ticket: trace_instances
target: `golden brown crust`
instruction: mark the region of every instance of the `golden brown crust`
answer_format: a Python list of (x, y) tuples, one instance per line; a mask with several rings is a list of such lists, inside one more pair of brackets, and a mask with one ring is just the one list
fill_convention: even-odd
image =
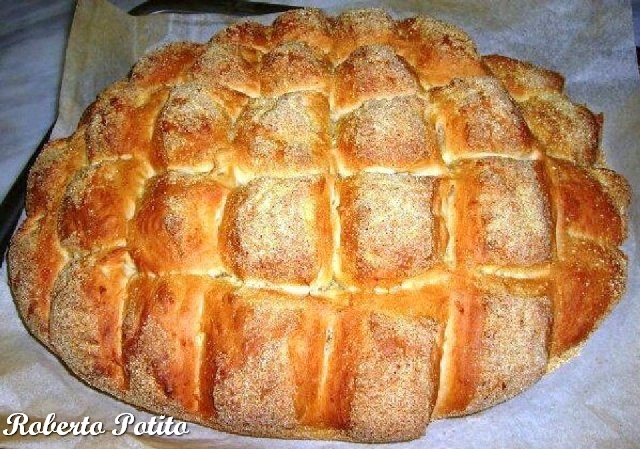
[[(623, 194), (611, 196), (607, 191), (590, 172), (565, 161), (549, 159), (548, 163), (549, 171), (557, 197), (557, 227), (559, 233), (568, 233), (575, 236), (583, 237), (603, 243), (618, 246), (626, 237), (626, 223), (624, 212), (625, 207), (619, 207), (614, 198), (620, 198)], [(627, 202), (622, 197), (621, 202)]]
[(475, 412), (514, 396), (539, 379), (545, 372), (548, 358), (547, 347), (552, 317), (551, 301), (548, 295), (540, 295), (538, 291), (526, 295), (521, 291), (512, 292), (505, 284), (493, 282), (489, 279), (478, 279), (475, 285), (459, 284), (461, 288), (454, 291), (449, 306), (449, 318), (443, 350), (443, 367), (447, 368), (442, 371), (438, 399), (434, 412), (435, 417), (456, 416)]
[(139, 204), (135, 215), (129, 225), (127, 238), (136, 264), (145, 271), (156, 273), (163, 273), (181, 270), (185, 272), (213, 273), (222, 271), (218, 243), (218, 229), (228, 190), (208, 174), (199, 174), (191, 175), (174, 171), (170, 171), (149, 181)]
[(329, 127), (329, 103), (325, 96), (317, 92), (293, 92), (274, 98), (262, 98), (251, 100), (236, 123), (236, 132), (234, 142), (234, 157), (236, 176), (244, 181), (257, 176), (294, 176), (324, 173), (328, 172), (330, 140)]
[(155, 119), (166, 97), (167, 91), (163, 88), (154, 91), (150, 91), (127, 81), (120, 81), (109, 87), (101, 93), (92, 109), (88, 122), (86, 133), (86, 141), (88, 157), (91, 162), (99, 162), (106, 159), (110, 160), (121, 157), (136, 157), (146, 161), (149, 156), (149, 143), (152, 138)]
[(332, 67), (322, 54), (304, 42), (286, 42), (274, 48), (262, 58), (260, 72), (261, 92), (262, 96), (276, 96), (291, 92), (302, 90), (313, 90), (328, 95), (329, 91), (329, 84)]
[(340, 271), (334, 275), (338, 281), (359, 287), (389, 286), (396, 285), (406, 279), (422, 275), (441, 259), (438, 234), (439, 227), (434, 216), (434, 193), (438, 182), (435, 178), (373, 173), (363, 173), (340, 181), (338, 187), (340, 198), (339, 212), (341, 225), (340, 244)]
[(474, 43), (466, 33), (457, 27), (429, 17), (415, 17), (398, 22), (398, 53), (408, 61), (416, 72), (423, 87), (427, 88), (449, 84), (453, 79), (458, 78), (487, 75), (487, 72), (481, 62)]
[(571, 161), (578, 165), (591, 166), (599, 159), (600, 130), (603, 117), (594, 114), (584, 106), (571, 103), (567, 97), (556, 92), (548, 93), (544, 92), (530, 98), (520, 104), (524, 118), (532, 132), (545, 148), (545, 152), (550, 156)]
[(523, 158), (535, 158), (537, 150), (536, 142), (519, 110), (502, 86), (496, 79), (488, 77), (472, 77), (461, 79), (456, 79), (446, 86), (434, 88), (428, 93), (434, 105), (437, 117), (436, 126), (441, 135), (441, 149), (444, 160), (448, 163), (459, 158), (480, 157), (495, 155)]
[(25, 208), (29, 216), (37, 216), (43, 214), (48, 210), (57, 208), (65, 189), (67, 183), (72, 174), (85, 164), (86, 154), (84, 150), (83, 132), (79, 130), (72, 138), (61, 139), (50, 142), (45, 146), (30, 171), (27, 183), (27, 192)]
[(528, 266), (547, 263), (551, 260), (553, 239), (550, 202), (546, 189), (547, 181), (542, 163), (535, 161), (524, 161), (502, 158), (487, 158), (474, 161), (466, 161), (458, 167), (459, 178), (455, 180), (455, 250), (456, 260), (461, 264), (473, 264), (507, 266)]
[(277, 435), (301, 425), (322, 426), (325, 405), (321, 386), (325, 342), (323, 337), (331, 311), (326, 304), (274, 291), (240, 289), (225, 296), (217, 302), (212, 311), (218, 319), (211, 320), (207, 358), (213, 362), (215, 379), (211, 392), (215, 414), (213, 421), (223, 428), (242, 433), (265, 433), (269, 435)]
[(589, 170), (589, 173), (598, 180), (602, 187), (616, 207), (623, 218), (623, 223), (625, 226), (628, 222), (628, 217), (626, 216), (629, 205), (630, 206), (632, 194), (629, 182), (621, 175), (608, 168), (602, 167), (599, 167)]
[(9, 282), (14, 293), (19, 312), (30, 330), (38, 339), (49, 346), (49, 322), (51, 295), (54, 284), (66, 260), (65, 254), (57, 236), (56, 214), (50, 216), (36, 217), (28, 217), (21, 225), (14, 235), (9, 249), (8, 258), (10, 262), (9, 275)]
[(220, 44), (213, 42), (207, 46), (205, 51), (195, 62), (190, 75), (193, 80), (210, 84), (218, 84), (229, 89), (237, 91), (251, 97), (258, 96), (260, 89), (257, 73), (258, 73), (257, 61), (259, 57), (257, 51), (236, 44), (228, 43)]
[(124, 246), (127, 234), (128, 223), (135, 213), (137, 199), (143, 190), (145, 181), (149, 174), (148, 166), (136, 159), (119, 159), (111, 162), (104, 161), (78, 170), (68, 184), (59, 208), (58, 232), (62, 245), (71, 250), (78, 251), (90, 251), (107, 247)]
[(338, 171), (343, 176), (368, 168), (383, 168), (401, 171), (412, 171), (429, 170), (433, 172), (443, 169), (438, 150), (434, 122), (426, 117), (424, 101), (417, 97), (409, 96), (367, 101), (359, 108), (343, 117), (337, 122), (337, 137), (336, 148), (339, 160)]
[(529, 97), (547, 92), (554, 92), (561, 93), (564, 86), (564, 78), (560, 74), (536, 65), (504, 56), (494, 54), (482, 56), (482, 62), (487, 65), (493, 75), (501, 81), (511, 96), (517, 100), (525, 100)]
[(309, 284), (316, 280), (329, 263), (331, 251), (329, 224), (329, 198), (327, 182), (321, 177), (280, 179), (276, 178), (258, 178), (232, 192), (227, 202), (222, 224), (219, 243), (224, 260), (234, 273), (242, 278), (255, 279), (276, 283)]
[(121, 329), (127, 292), (127, 282), (136, 269), (126, 250), (122, 248), (118, 248), (71, 261), (58, 276), (51, 298), (50, 341), (55, 350), (72, 370), (88, 382), (113, 394), (121, 394), (126, 385), (122, 355), (122, 333)]
[(211, 409), (208, 391), (201, 391), (201, 374), (206, 364), (204, 357), (205, 334), (202, 323), (208, 303), (206, 299), (211, 290), (225, 291), (225, 285), (206, 276), (188, 275), (171, 275), (156, 277), (141, 275), (129, 281), (127, 308), (123, 323), (123, 358), (128, 379), (128, 397), (137, 405), (149, 408), (157, 408), (174, 413), (186, 413), (196, 416)]
[(128, 78), (109, 86), (85, 112), (73, 136), (49, 143), (36, 162), (28, 180), (26, 219), (11, 241), (8, 278), (25, 325), (84, 381), (139, 407), (226, 431), (259, 436), (382, 442), (420, 438), (431, 419), (473, 413), (517, 394), (580, 346), (623, 294), (627, 261), (618, 247), (627, 235), (630, 188), (625, 179), (606, 167), (600, 148), (602, 117), (564, 96), (561, 75), (526, 62), (495, 55), (480, 57), (470, 36), (453, 26), (425, 16), (395, 21), (383, 10), (354, 10), (329, 18), (319, 8), (285, 12), (270, 26), (248, 21), (227, 27), (205, 44), (175, 43), (153, 51), (134, 66)]
[(172, 88), (165, 104), (157, 119), (154, 135), (152, 161), (157, 168), (176, 169), (187, 169), (201, 171), (209, 171), (220, 166), (219, 155), (230, 147), (228, 132), (231, 126), (231, 119), (217, 98), (211, 96), (205, 86), (197, 83), (183, 83)]
[(274, 21), (272, 28), (271, 42), (275, 46), (279, 45), (285, 42), (303, 42), (319, 50), (325, 54), (329, 53), (333, 47), (333, 40), (331, 36), (329, 20), (320, 9), (314, 8), (304, 8), (302, 9), (290, 10), (279, 15)]
[(332, 371), (338, 374), (332, 380), (336, 385), (336, 398), (339, 402), (337, 408), (343, 412), (338, 425), (346, 427), (347, 435), (356, 440), (374, 442), (409, 440), (422, 436), (429, 419), (436, 395), (439, 357), (438, 346), (441, 328), (432, 320), (426, 318), (416, 319), (393, 317), (379, 313), (354, 309), (344, 314), (336, 330), (336, 354), (334, 359), (335, 367)]
[(616, 304), (624, 292), (627, 264), (626, 256), (617, 248), (609, 246), (601, 246), (595, 242), (585, 239), (564, 236), (559, 259), (554, 266), (552, 275), (563, 282), (555, 282), (553, 330), (550, 345), (550, 355), (558, 357), (584, 341), (610, 309)]
[[(337, 115), (341, 115), (360, 106), (366, 100), (416, 94), (419, 90), (419, 85), (415, 76), (406, 62), (400, 58), (390, 46), (377, 44), (359, 47), (350, 54), (348, 58), (335, 68), (335, 76), (332, 95), (332, 112)], [(376, 67), (375, 71), (371, 71), (371, 67)]]
[(385, 10), (373, 8), (361, 9), (347, 10), (335, 18), (332, 25), (333, 48), (332, 57), (334, 61), (339, 62), (343, 60), (355, 50), (360, 47), (372, 44), (380, 45), (393, 44), (396, 38), (396, 26), (393, 20)]
[(253, 21), (243, 21), (238, 23), (228, 26), (214, 36), (209, 43), (218, 43), (223, 44), (227, 43), (245, 46), (263, 52), (267, 51), (270, 46), (270, 28)]
[(168, 44), (142, 57), (134, 66), (131, 72), (130, 79), (133, 83), (145, 87), (154, 87), (165, 84), (171, 85), (182, 81), (191, 68), (196, 59), (200, 56), (205, 49), (205, 46), (201, 44), (182, 42)]

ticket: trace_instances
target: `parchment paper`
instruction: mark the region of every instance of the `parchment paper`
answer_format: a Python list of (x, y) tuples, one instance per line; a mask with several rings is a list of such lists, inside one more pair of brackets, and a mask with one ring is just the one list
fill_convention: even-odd
[[(603, 145), (610, 165), (629, 179), (635, 192), (640, 192), (640, 92), (634, 50), (631, 8), (628, 2), (587, 2), (582, 0), (538, 2), (432, 0), (426, 4), (418, 1), (358, 2), (348, 7), (383, 6), (399, 18), (422, 13), (452, 22), (470, 33), (482, 54), (500, 53), (534, 62), (566, 74), (567, 90), (573, 99), (605, 114)], [(626, 296), (584, 346), (579, 356), (547, 376), (518, 397), (483, 412), (468, 417), (432, 422), (424, 439), (392, 445), (396, 448), (640, 448), (640, 281), (636, 243), (640, 230), (638, 201), (632, 203), (630, 236), (624, 247), (629, 257), (629, 282)], [(88, 387), (71, 375), (51, 353), (29, 336), (19, 319), (6, 282), (7, 274), (3, 267), (0, 290), (0, 430), (5, 429), (8, 414), (26, 412), (31, 420), (44, 419), (48, 413), (56, 412), (56, 421), (81, 421), (85, 415), (93, 422), (102, 421), (107, 433), (98, 437), (6, 437), (0, 433), (0, 446), (10, 448), (202, 448), (260, 448), (269, 447), (348, 448), (356, 445), (338, 442), (308, 442), (261, 439), (236, 436), (189, 424), (190, 434), (179, 437), (112, 436), (115, 416), (124, 412), (133, 412), (138, 421), (149, 421), (151, 416)], [(78, 4), (68, 45), (55, 136), (71, 133), (81, 113), (104, 86), (126, 75), (133, 63), (148, 50), (174, 40), (206, 41), (219, 28), (237, 19), (218, 15), (130, 17), (104, 0), (81, 0)], [(332, 15), (341, 10), (339, 2), (326, 1), (320, 4)], [(274, 15), (257, 19), (270, 24)], [(312, 6), (312, 2), (298, 1), (294, 3)]]

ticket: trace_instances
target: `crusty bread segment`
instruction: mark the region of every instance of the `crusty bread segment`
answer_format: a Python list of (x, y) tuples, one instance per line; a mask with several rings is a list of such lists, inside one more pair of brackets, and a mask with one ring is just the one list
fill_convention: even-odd
[(94, 251), (99, 249), (125, 245), (129, 222), (135, 214), (137, 198), (143, 190), (144, 182), (150, 174), (150, 168), (138, 158), (99, 162), (83, 167), (76, 172), (68, 184), (64, 196), (59, 204), (58, 235), (63, 246), (72, 251)]
[(152, 409), (159, 409), (167, 413), (181, 413), (193, 416), (211, 413), (211, 402), (208, 389), (202, 390), (201, 373), (206, 362), (204, 313), (208, 306), (208, 296), (212, 290), (225, 291), (226, 285), (207, 276), (174, 274), (156, 277), (145, 275), (136, 276), (128, 283), (128, 299), (123, 322), (123, 359), (128, 381), (127, 397), (137, 405)]
[(335, 62), (339, 62), (345, 59), (353, 53), (353, 51), (361, 47), (374, 44), (379, 45), (390, 45), (394, 43), (397, 35), (395, 22), (385, 10), (372, 8), (371, 9), (349, 10), (344, 12), (332, 20), (331, 32), (333, 39), (333, 47), (332, 58)]
[[(547, 154), (554, 157), (569, 160), (578, 165), (587, 166), (593, 165), (599, 158), (600, 131), (602, 119), (600, 115), (595, 115), (584, 106), (572, 104), (565, 95), (557, 93), (542, 93), (530, 98), (520, 104), (525, 118), (531, 130), (536, 137), (545, 146)], [(557, 129), (567, 130), (559, 135)]]
[(361, 315), (356, 309), (345, 314), (341, 322), (344, 327), (338, 338), (336, 356), (344, 368), (338, 379), (342, 380), (341, 398), (348, 413), (346, 423), (347, 435), (357, 440), (368, 441), (392, 441), (412, 439), (421, 436), (429, 419), (436, 395), (439, 363), (437, 347), (440, 329), (436, 322), (428, 318), (416, 319), (393, 317), (377, 312), (367, 312)]
[(558, 262), (554, 268), (553, 276), (564, 281), (555, 283), (554, 300), (554, 324), (550, 350), (552, 356), (560, 356), (585, 340), (599, 322), (619, 299), (623, 293), (627, 267), (626, 257), (619, 249), (609, 246), (601, 246), (595, 242), (584, 239), (567, 236), (563, 243)]
[(455, 236), (455, 248), (456, 259), (460, 264), (514, 266), (529, 266), (548, 263), (552, 258), (553, 231), (549, 198), (546, 189), (543, 166), (540, 162), (489, 157), (484, 159), (465, 161), (457, 167), (459, 179), (455, 179), (455, 213), (457, 230)]
[(341, 226), (340, 249), (340, 271), (334, 275), (338, 281), (350, 286), (361, 287), (390, 286), (397, 285), (405, 279), (421, 275), (441, 260), (440, 240), (437, 234), (439, 227), (433, 212), (434, 191), (438, 182), (436, 178), (376, 173), (363, 173), (339, 181), (340, 199), (339, 211)]
[(25, 323), (36, 337), (49, 346), (51, 345), (49, 337), (51, 298), (53, 288), (60, 271), (68, 261), (57, 237), (56, 213), (52, 216), (29, 217), (23, 222), (13, 237), (8, 257), (12, 262), (9, 278), (15, 298), (18, 309)]
[[(620, 212), (622, 204), (617, 204), (616, 191), (608, 191), (591, 172), (570, 163), (549, 158), (547, 163), (549, 167), (549, 171), (557, 193), (557, 229), (559, 233), (567, 233), (578, 236), (583, 236), (591, 240), (597, 240), (603, 244), (615, 247), (621, 244), (626, 237), (626, 223), (624, 214)], [(625, 205), (621, 209), (626, 209)], [(621, 196), (625, 194), (621, 192)]]
[(267, 51), (271, 45), (270, 36), (270, 28), (256, 22), (250, 21), (244, 21), (229, 26), (215, 35), (210, 41), (210, 43), (226, 43), (237, 44), (245, 47), (249, 47), (262, 52)]
[(431, 419), (473, 413), (514, 396), (573, 354), (624, 293), (627, 260), (619, 248), (627, 235), (630, 187), (624, 178), (606, 167), (600, 145), (602, 116), (572, 102), (564, 93), (561, 74), (500, 55), (479, 56), (472, 39), (460, 29), (432, 18), (417, 17), (396, 21), (381, 9), (355, 10), (330, 18), (317, 8), (282, 13), (271, 26), (249, 21), (231, 25), (204, 43), (173, 43), (149, 53), (134, 66), (129, 77), (110, 86), (87, 108), (74, 135), (48, 143), (29, 175), (25, 220), (13, 238), (9, 254), (9, 277), (17, 307), (27, 327), (87, 383), (139, 407), (235, 433), (260, 436), (382, 442), (418, 439)]
[(438, 149), (434, 123), (426, 113), (424, 100), (414, 96), (405, 96), (366, 101), (357, 109), (343, 117), (336, 123), (337, 172), (343, 176), (348, 176), (361, 170), (380, 171), (395, 171), (419, 173), (440, 174), (444, 169)]
[(303, 42), (325, 54), (331, 53), (334, 45), (334, 40), (332, 36), (331, 18), (327, 17), (321, 10), (313, 8), (285, 12), (281, 14), (275, 19), (271, 28), (271, 42), (274, 47), (286, 42)]
[(43, 149), (29, 173), (25, 209), (29, 216), (39, 216), (56, 208), (62, 197), (70, 177), (81, 167), (86, 164), (86, 149), (84, 143), (84, 133), (80, 129), (72, 138), (60, 139), (49, 142)]
[(478, 411), (516, 395), (541, 377), (545, 373), (548, 357), (548, 341), (552, 319), (551, 300), (547, 291), (540, 292), (538, 286), (532, 291), (516, 282), (502, 282), (487, 278), (476, 278), (474, 284), (464, 285), (452, 294), (449, 310), (449, 330), (445, 335), (443, 363), (448, 369), (442, 371), (438, 399), (434, 413), (436, 417), (461, 415)]
[(446, 86), (434, 88), (429, 92), (429, 96), (435, 107), (436, 118), (436, 126), (441, 135), (443, 160), (448, 163), (461, 158), (474, 158), (495, 155), (519, 158), (535, 158), (537, 154), (537, 145), (520, 111), (498, 80), (490, 77), (471, 77), (464, 79), (456, 79)]
[(322, 53), (305, 43), (301, 42), (285, 42), (264, 55), (261, 61), (260, 79), (261, 83), (261, 95), (266, 96), (276, 96), (299, 90), (315, 90), (328, 95), (330, 76), (332, 66)]
[(238, 179), (245, 181), (253, 177), (266, 176), (276, 176), (280, 177), (318, 174), (327, 173), (330, 162), (329, 158), (331, 142), (329, 126), (329, 104), (326, 96), (318, 92), (306, 91), (288, 93), (276, 98), (265, 97), (251, 100), (237, 121), (234, 142), (233, 162), (235, 166), (235, 174)]
[(332, 111), (333, 115), (342, 115), (358, 107), (366, 100), (388, 98), (397, 96), (417, 94), (420, 89), (417, 79), (406, 62), (397, 55), (393, 48), (387, 45), (376, 44), (359, 47), (350, 54), (348, 58), (335, 68), (335, 76), (331, 98)]
[(204, 51), (207, 48), (201, 44), (185, 42), (177, 42), (166, 45), (149, 54), (144, 56), (136, 63), (132, 69), (130, 77), (131, 82), (146, 87), (152, 87), (163, 85), (171, 85), (183, 80), (196, 60)]
[(564, 78), (559, 74), (550, 70), (537, 66), (525, 61), (521, 61), (501, 55), (492, 54), (482, 57), (482, 62), (487, 65), (493, 75), (501, 81), (511, 96), (518, 101), (526, 100), (529, 96), (534, 97), (541, 94), (554, 92), (561, 93), (564, 86)]
[(482, 64), (474, 43), (464, 31), (452, 25), (433, 18), (420, 16), (399, 21), (397, 25), (398, 37), (396, 44), (398, 53), (409, 62), (419, 77), (422, 86), (426, 89), (433, 87), (446, 85), (457, 78), (461, 78), (486, 75), (487, 71)]
[(70, 138), (60, 139), (49, 142), (43, 149), (31, 170), (28, 177), (25, 209), (28, 217), (21, 225), (13, 237), (8, 256), (10, 260), (15, 261), (9, 273), (10, 282), (15, 293), (16, 302), (22, 316), (32, 333), (49, 346), (49, 321), (51, 294), (54, 283), (67, 258), (58, 236), (59, 205), (68, 184), (74, 173), (86, 163), (86, 147), (84, 141), (84, 126)]
[(71, 369), (89, 383), (116, 395), (121, 394), (125, 391), (127, 380), (125, 376), (122, 349), (122, 325), (127, 297), (127, 285), (136, 268), (126, 249), (116, 248), (95, 253), (88, 256), (70, 261), (59, 274), (51, 296), (50, 341), (54, 349)]
[(183, 272), (192, 272), (216, 274), (222, 271), (222, 263), (218, 242), (218, 231), (226, 199), (229, 193), (228, 189), (219, 183), (209, 174), (189, 174), (178, 171), (169, 171), (147, 181), (144, 193), (139, 201), (136, 214), (128, 224), (128, 247), (137, 265), (146, 272), (152, 273)]
[(230, 145), (228, 131), (231, 126), (231, 120), (224, 107), (210, 95), (208, 91), (203, 85), (195, 83), (183, 83), (173, 87), (157, 120), (154, 132), (153, 151), (151, 159), (155, 166), (161, 169), (186, 169), (206, 172), (221, 167), (220, 154), (229, 149)]
[(161, 106), (166, 99), (167, 92), (165, 88), (153, 89), (145, 88), (132, 82), (119, 81), (105, 89), (98, 98), (92, 108), (92, 112), (87, 119), (86, 141), (88, 158), (92, 163), (122, 157), (134, 157), (144, 160), (148, 159), (151, 147), (149, 144), (153, 135), (155, 119)]
[(239, 289), (221, 298), (213, 308), (207, 358), (214, 363), (215, 368), (211, 393), (215, 415), (213, 422), (227, 429), (242, 433), (277, 435), (303, 425), (319, 426), (326, 420), (327, 399), (322, 392), (323, 369), (326, 362), (324, 355), (326, 344), (332, 345), (331, 339), (326, 339), (326, 329), (335, 312), (330, 305), (319, 301), (309, 301), (304, 297), (266, 290)]
[(323, 267), (329, 264), (332, 248), (331, 241), (326, 239), (329, 234), (329, 197), (325, 178), (317, 176), (297, 178), (258, 178), (232, 192), (226, 204), (219, 242), (225, 263), (234, 274), (243, 279), (255, 279), (273, 283), (310, 284), (317, 278)]

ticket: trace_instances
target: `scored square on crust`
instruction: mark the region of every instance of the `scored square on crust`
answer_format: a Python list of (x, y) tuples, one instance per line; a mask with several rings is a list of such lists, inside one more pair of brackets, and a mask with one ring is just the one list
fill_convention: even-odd
[(217, 241), (218, 228), (223, 207), (228, 191), (226, 187), (218, 183), (214, 177), (208, 174), (198, 174), (190, 175), (183, 172), (169, 171), (152, 179), (147, 183), (145, 192), (140, 200), (136, 214), (128, 226), (128, 246), (139, 269), (144, 272), (161, 273), (176, 271), (217, 273), (222, 269)]
[(531, 131), (544, 147), (546, 153), (550, 156), (571, 161), (578, 165), (591, 166), (595, 164), (600, 156), (600, 139), (602, 120), (602, 114), (595, 115), (585, 106), (573, 104), (564, 94), (552, 92), (544, 92), (523, 101), (520, 105), (523, 115)]
[(234, 149), (236, 176), (242, 179), (263, 176), (288, 176), (320, 174), (328, 171), (330, 140), (329, 125), (329, 105), (327, 97), (318, 92), (304, 91), (289, 93), (276, 98), (264, 97), (251, 100), (236, 122), (236, 135), (233, 143)]
[(322, 53), (305, 43), (299, 42), (286, 42), (276, 47), (262, 57), (261, 61), (260, 78), (262, 96), (276, 96), (291, 92), (306, 90), (315, 90), (328, 96), (331, 76), (331, 66)]
[(505, 282), (504, 278), (480, 277), (471, 282), (457, 282), (451, 289), (446, 337), (442, 350), (440, 385), (437, 402), (433, 413), (434, 417), (457, 416), (473, 413), (514, 396), (522, 391), (540, 378), (547, 368), (549, 335), (552, 322), (552, 304), (546, 282), (519, 280)]
[(339, 252), (340, 268), (336, 276), (339, 281), (361, 287), (387, 286), (397, 284), (408, 278), (422, 274), (433, 266), (441, 257), (442, 244), (440, 240), (443, 235), (433, 207), (438, 180), (430, 177), (417, 177), (408, 175), (373, 173), (362, 173), (339, 182), (340, 205), (338, 211), (340, 219), (340, 243)]
[(205, 172), (218, 167), (219, 153), (229, 148), (228, 130), (231, 126), (231, 120), (224, 107), (209, 91), (205, 85), (194, 83), (183, 83), (173, 87), (170, 92), (166, 103), (159, 113), (157, 120), (152, 143), (152, 163), (160, 168), (195, 170)]
[(276, 290), (241, 288), (217, 298), (207, 294), (203, 327), (206, 333), (203, 378), (203, 391), (212, 401), (216, 422), (235, 432), (252, 433), (261, 432), (266, 435), (276, 435), (285, 430), (301, 425), (324, 427), (329, 425), (330, 400), (323, 392), (323, 369), (333, 341), (330, 326), (336, 315), (335, 310), (322, 300), (288, 294)]
[(277, 283), (309, 284), (320, 278), (324, 279), (331, 255), (331, 241), (329, 223), (329, 194), (325, 177), (315, 176), (300, 178), (258, 178), (234, 190), (229, 196), (222, 221), (219, 245), (226, 265), (238, 276)]
[(334, 45), (330, 30), (330, 22), (328, 17), (318, 8), (303, 8), (284, 12), (275, 19), (272, 26), (271, 43), (274, 47), (286, 42), (303, 42), (320, 51), (324, 54), (329, 53)]
[(344, 427), (348, 436), (357, 440), (374, 442), (407, 440), (421, 436), (429, 419), (436, 396), (439, 359), (439, 345), (441, 325), (429, 317), (411, 317), (351, 307), (340, 314), (334, 329), (334, 351), (329, 361), (329, 372), (333, 374), (327, 378), (327, 390), (334, 403), (332, 421), (339, 427)]
[(518, 108), (498, 80), (488, 77), (471, 77), (463, 79), (455, 79), (448, 85), (432, 89), (429, 93), (429, 98), (434, 106), (435, 119), (441, 145), (443, 159), (448, 163), (463, 158), (491, 156), (495, 155), (533, 159), (538, 153), (536, 142)]
[(402, 171), (411, 171), (428, 169), (433, 170), (442, 166), (437, 145), (434, 123), (425, 117), (425, 105), (423, 100), (416, 96), (408, 96), (367, 101), (359, 108), (343, 117), (337, 124), (337, 134), (338, 170), (341, 175), (350, 175), (354, 171), (370, 168), (380, 167)]
[(398, 52), (413, 68), (418, 76), (423, 87), (428, 88), (447, 84), (454, 79), (485, 75), (486, 70), (481, 61), (475, 45), (466, 32), (452, 25), (430, 17), (413, 17), (398, 22)]
[(551, 258), (553, 233), (549, 195), (545, 187), (548, 183), (545, 177), (543, 164), (539, 161), (528, 161), (503, 158), (487, 158), (482, 160), (466, 161), (458, 167), (462, 176), (455, 181), (455, 229), (451, 233), (456, 235), (455, 252), (457, 263), (508, 266), (527, 266), (549, 262)]
[(389, 45), (393, 44), (396, 39), (396, 27), (393, 18), (385, 11), (381, 9), (370, 8), (368, 9), (354, 9), (345, 11), (338, 16), (333, 21), (332, 33), (334, 38), (332, 55), (335, 62), (341, 61), (348, 57), (354, 51), (362, 46), (374, 44), (385, 44)]
[[(348, 58), (335, 68), (333, 89), (331, 94), (332, 114), (336, 116), (342, 115), (358, 107), (366, 100), (416, 94), (420, 91), (418, 80), (406, 62), (398, 56), (392, 47), (384, 45), (368, 45), (357, 48)], [(375, 70), (370, 69), (375, 66)]]

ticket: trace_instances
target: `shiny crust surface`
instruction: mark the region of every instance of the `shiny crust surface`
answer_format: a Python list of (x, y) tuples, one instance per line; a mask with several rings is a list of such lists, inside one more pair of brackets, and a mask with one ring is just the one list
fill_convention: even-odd
[(29, 175), (25, 219), (13, 238), (8, 257), (10, 281), (18, 310), (29, 330), (85, 382), (136, 406), (225, 431), (255, 436), (387, 442), (420, 438), (431, 420), (473, 413), (518, 395), (560, 362), (566, 361), (595, 329), (625, 292), (627, 261), (620, 247), (627, 235), (630, 187), (624, 178), (605, 166), (600, 144), (604, 117), (574, 102), (563, 92), (564, 78), (551, 70), (501, 55), (479, 55), (469, 34), (429, 16), (395, 20), (381, 9), (351, 10), (331, 18), (316, 8), (284, 12), (270, 26), (248, 21), (228, 26), (205, 43), (173, 43), (145, 55), (125, 78), (106, 88), (87, 110), (74, 135), (48, 143)]

